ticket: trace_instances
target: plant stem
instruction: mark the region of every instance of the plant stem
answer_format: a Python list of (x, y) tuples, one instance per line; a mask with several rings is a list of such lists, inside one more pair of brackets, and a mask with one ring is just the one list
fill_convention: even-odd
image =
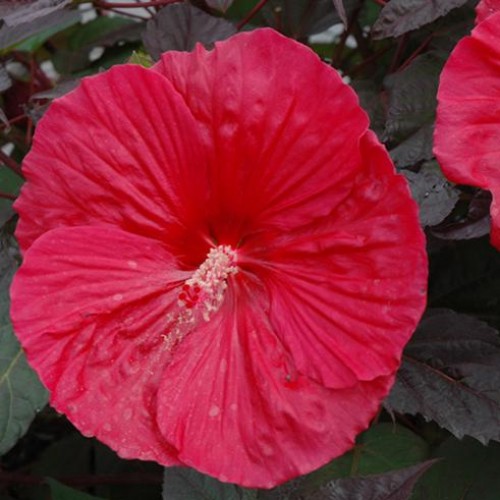
[(0, 198), (12, 200), (16, 200), (17, 197), (16, 196), (9, 193), (1, 192), (0, 190)]
[(238, 31), (242, 29), (265, 5), (268, 1), (269, 0), (260, 0), (250, 11), (244, 19), (237, 24), (237, 29)]
[(408, 58), (398, 69), (397, 71), (401, 71), (408, 67), (413, 61), (416, 57), (420, 55), (427, 47), (433, 39), (434, 35), (432, 32)]

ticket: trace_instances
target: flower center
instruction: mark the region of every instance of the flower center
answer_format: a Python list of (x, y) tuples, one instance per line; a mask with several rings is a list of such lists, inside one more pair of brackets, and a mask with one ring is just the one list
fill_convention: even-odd
[(206, 259), (197, 270), (190, 279), (186, 280), (178, 299), (179, 306), (191, 309), (198, 305), (200, 306), (203, 319), (207, 322), (211, 315), (218, 310), (223, 301), (224, 293), (227, 287), (227, 280), (229, 275), (237, 272), (235, 251), (228, 245), (222, 245), (210, 250)]
[(175, 314), (171, 313), (167, 315), (168, 325), (167, 332), (164, 336), (169, 348), (175, 347), (193, 328), (200, 318), (207, 322), (222, 304), (229, 276), (236, 273), (238, 269), (236, 265), (236, 252), (228, 245), (220, 245), (210, 250), (205, 260), (189, 279), (185, 281), (177, 300), (178, 309)]

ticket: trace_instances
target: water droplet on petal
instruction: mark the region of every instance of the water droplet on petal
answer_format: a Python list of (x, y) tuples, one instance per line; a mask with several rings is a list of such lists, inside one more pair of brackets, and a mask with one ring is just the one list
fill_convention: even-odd
[(218, 406), (214, 405), (210, 408), (209, 413), (209, 417), (213, 417), (211, 418), (218, 416), (220, 412), (220, 408)]

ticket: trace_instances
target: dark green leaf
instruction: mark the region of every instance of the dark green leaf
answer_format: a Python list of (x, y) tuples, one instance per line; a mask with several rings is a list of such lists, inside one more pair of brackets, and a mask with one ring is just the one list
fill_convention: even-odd
[(413, 414), (421, 414), (428, 420), (433, 420), (459, 438), (467, 435), (472, 436), (484, 443), (492, 439), (500, 440), (500, 339), (496, 330), (475, 318), (444, 309), (430, 309), (425, 316), (411, 341), (404, 351), (403, 363), (394, 386), (384, 405), (391, 411)]
[(390, 37), (396, 37), (429, 23), (446, 14), (451, 10), (465, 4), (468, 0), (391, 0), (385, 5), (381, 11), (378, 19), (372, 29), (372, 35), (374, 39), (378, 39)]
[(14, 213), (12, 206), (12, 202), (9, 200), (0, 198), (0, 233), (5, 223), (11, 219), (13, 217)]
[(310, 496), (307, 500), (409, 500), (415, 484), (418, 480), (435, 462), (433, 459), (414, 466), (385, 473), (386, 474), (373, 475), (364, 477), (340, 479), (332, 481), (320, 489), (317, 493)]
[(428, 458), (429, 450), (427, 443), (420, 437), (404, 427), (388, 423), (382, 423), (374, 426), (359, 436), (355, 446), (351, 451), (336, 459), (317, 471), (313, 472), (306, 479), (303, 488), (309, 491), (335, 478), (370, 475), (384, 473), (396, 469), (408, 467), (419, 463)]
[(157, 60), (163, 52), (170, 50), (191, 51), (198, 42), (208, 47), (212, 46), (215, 41), (226, 39), (236, 32), (236, 28), (229, 22), (223, 19), (211, 16), (203, 11), (186, 3), (179, 3), (165, 6), (148, 22), (143, 37), (144, 45), (152, 57)]
[[(136, 460), (121, 460), (116, 453), (95, 439), (85, 438), (76, 432), (52, 443), (38, 458), (30, 469), (31, 473), (37, 476), (48, 477), (55, 477), (64, 482), (69, 481), (76, 476), (92, 475), (95, 479), (94, 494), (100, 497), (115, 500), (160, 499), (161, 495), (161, 486), (163, 470), (158, 464)], [(40, 486), (35, 486), (27, 494), (28, 498), (38, 498), (42, 492)], [(58, 428), (68, 425), (67, 421), (61, 416)], [(103, 481), (98, 480), (102, 477)]]
[(385, 135), (388, 141), (405, 139), (416, 132), (425, 125), (433, 124), (434, 120), (436, 107), (436, 96), (439, 78), (444, 62), (443, 58), (440, 53), (430, 52), (417, 57), (408, 67), (398, 72), (390, 75), (383, 81), (388, 93), (388, 109)]
[(246, 490), (232, 484), (227, 483), (223, 483), (211, 477), (202, 474), (192, 469), (185, 467), (170, 467), (165, 469), (164, 475), (163, 492), (162, 500), (253, 500), (257, 498), (257, 492), (253, 490)]
[(13, 194), (17, 194), (23, 182), (19, 175), (8, 169), (0, 164), (0, 190), (7, 193)]
[(47, 393), (39, 381), (37, 376), (27, 363), (25, 356), (19, 344), (12, 331), (9, 315), (9, 288), (12, 277), (17, 267), (16, 257), (17, 253), (13, 240), (10, 236), (2, 235), (0, 239), (0, 456), (8, 451), (26, 431), (36, 414), (47, 402)]
[(422, 166), (421, 170), (417, 173), (410, 171), (404, 171), (402, 172), (408, 180), (413, 197), (417, 202), (419, 206), (419, 211), (420, 221), (423, 226), (433, 226), (440, 223), (450, 214), (459, 198), (459, 191), (449, 183), (443, 175), (435, 162), (430, 162)]
[(74, 489), (62, 484), (55, 480), (51, 478), (47, 478), (46, 481), (50, 487), (52, 498), (52, 500), (103, 500), (102, 498), (90, 495), (86, 493)]
[(69, 12), (68, 16), (63, 15), (61, 21), (52, 25), (41, 31), (27, 38), (13, 46), (17, 51), (34, 52), (44, 45), (44, 43), (56, 34), (76, 24), (79, 20), (79, 15), (75, 12)]
[(492, 442), (487, 448), (469, 437), (461, 441), (450, 438), (439, 447), (433, 455), (438, 458), (442, 458), (417, 484), (412, 500), (498, 500), (500, 491), (500, 445)]
[(72, 33), (68, 40), (68, 49), (72, 51), (80, 50), (85, 48), (89, 49), (96, 45), (104, 47), (109, 47), (119, 42), (134, 42), (140, 40), (144, 25), (130, 20), (118, 17), (99, 17), (94, 20), (82, 25)]

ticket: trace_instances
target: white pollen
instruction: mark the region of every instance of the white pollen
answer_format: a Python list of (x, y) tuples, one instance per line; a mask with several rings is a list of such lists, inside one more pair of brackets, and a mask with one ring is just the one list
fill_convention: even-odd
[(236, 258), (236, 253), (229, 245), (222, 245), (210, 250), (206, 259), (192, 276), (184, 283), (191, 289), (200, 288), (200, 301), (202, 317), (205, 321), (209, 321), (211, 315), (219, 309), (223, 301), (225, 291), (227, 287), (227, 280), (230, 275), (237, 273)]
[(136, 261), (131, 260), (130, 259), (127, 263), (130, 268), (135, 269), (139, 266), (138, 265)]
[(121, 301), (123, 299), (123, 295), (121, 294), (115, 294), (113, 297), (114, 300), (117, 301)]
[(225, 291), (228, 285), (227, 281), (231, 275), (237, 273), (238, 269), (236, 265), (236, 253), (229, 245), (221, 245), (210, 250), (205, 260), (189, 279), (185, 281), (177, 300), (177, 309), (166, 316), (167, 323), (166, 332), (161, 336), (164, 338), (167, 350), (171, 350), (201, 321), (208, 322), (213, 314), (219, 309), (223, 302)]

